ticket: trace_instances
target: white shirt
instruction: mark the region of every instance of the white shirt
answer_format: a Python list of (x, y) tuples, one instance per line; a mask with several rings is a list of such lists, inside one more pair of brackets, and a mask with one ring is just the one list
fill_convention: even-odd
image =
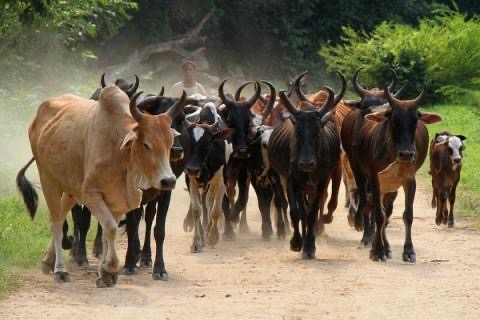
[(200, 94), (206, 96), (206, 92), (204, 88), (200, 83), (196, 82), (194, 86), (192, 87), (185, 87), (183, 81), (174, 84), (171, 89), (170, 91), (171, 93), (171, 97), (180, 97), (182, 93), (183, 90), (186, 91), (187, 96), (190, 96), (194, 94)]

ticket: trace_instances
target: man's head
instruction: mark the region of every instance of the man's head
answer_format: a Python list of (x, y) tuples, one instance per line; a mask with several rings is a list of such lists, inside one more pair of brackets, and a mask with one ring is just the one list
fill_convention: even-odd
[(189, 82), (194, 80), (194, 79), (196, 68), (195, 64), (191, 61), (185, 61), (182, 66), (182, 69), (184, 80), (185, 81)]

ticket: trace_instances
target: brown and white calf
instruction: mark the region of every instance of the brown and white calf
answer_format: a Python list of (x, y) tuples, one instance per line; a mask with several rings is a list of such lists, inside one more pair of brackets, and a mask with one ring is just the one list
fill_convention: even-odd
[[(446, 131), (436, 134), (434, 139), (430, 142), (430, 173), (432, 176), (433, 195), (432, 200), (432, 207), (437, 209), (435, 221), (437, 225), (448, 223), (448, 227), (454, 227), (454, 222), (453, 209), (456, 196), (456, 190), (460, 177), (463, 157), (462, 152), (465, 148), (464, 142), (467, 138), (462, 135), (453, 135)], [(447, 209), (447, 198), (450, 205), (450, 210)]]

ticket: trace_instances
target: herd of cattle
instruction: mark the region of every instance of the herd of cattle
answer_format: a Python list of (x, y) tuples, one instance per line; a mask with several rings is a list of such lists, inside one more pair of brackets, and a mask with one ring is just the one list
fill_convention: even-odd
[[(166, 218), (176, 180), (184, 173), (190, 196), (190, 208), (184, 220), (184, 231), (194, 231), (191, 252), (200, 252), (205, 245), (214, 246), (219, 240), (219, 218), (224, 217), (223, 240), (234, 240), (234, 225), (238, 223), (240, 232), (248, 230), (246, 207), (250, 183), (255, 190), (262, 219), (262, 239), (269, 240), (273, 234), (271, 215), (276, 225), (277, 238), (284, 239), (290, 232), (287, 210), (289, 209), (293, 234), (290, 241), (291, 250), (302, 253), (302, 258), (311, 259), (315, 256), (315, 237), (323, 232), (324, 225), (332, 222), (342, 178), (345, 184), (349, 224), (363, 233), (362, 242), (371, 245), (370, 258), (376, 261), (384, 261), (392, 256), (386, 232), (398, 188), (403, 187), (405, 195), (404, 223), (406, 228), (403, 256), (405, 262), (416, 262), (411, 232), (416, 185), (415, 174), (426, 159), (429, 141), (426, 125), (441, 121), (440, 115), (419, 111), (423, 92), (414, 100), (399, 100), (393, 91), (397, 78), (394, 70), (392, 82), (383, 89), (365, 89), (357, 82), (361, 68), (352, 75), (353, 88), (361, 98), (353, 101), (343, 100), (347, 87), (347, 79), (338, 71), (342, 86), (337, 94), (328, 86), (314, 94), (305, 94), (302, 83), (303, 73), (290, 82), (288, 90), (278, 92), (269, 81), (254, 81), (254, 95), (248, 99), (242, 96), (242, 90), (252, 82), (243, 83), (233, 95), (224, 93), (225, 80), (220, 83), (217, 96), (166, 97), (162, 89), (159, 95), (138, 93), (139, 78), (132, 84), (119, 78), (113, 85), (107, 85), (103, 74), (100, 88), (88, 99), (71, 95), (50, 98), (42, 102), (29, 129), (29, 136), (33, 157), (17, 176), (17, 184), (32, 219), (38, 207), (38, 195), (24, 174), (35, 160), (51, 221), (52, 240), (42, 264), (44, 273), (53, 272), (55, 282), (70, 281), (61, 250), (69, 248), (77, 265), (87, 264), (86, 237), (93, 213), (99, 224), (93, 252), (100, 260), (97, 287), (109, 287), (117, 283), (119, 267), (115, 241), (119, 224), (127, 226), (128, 246), (123, 273), (132, 275), (138, 271), (137, 264), (152, 267), (150, 239), (153, 221), (156, 216), (154, 231), (156, 254), (153, 266), (153, 280), (168, 280), (163, 255)], [(453, 208), (461, 167), (465, 136), (441, 132), (430, 142), (430, 160), (433, 190), (432, 206), (437, 208), (436, 223), (454, 225)], [(146, 236), (142, 247), (137, 228), (143, 215), (146, 222)], [(75, 236), (68, 236), (67, 212), (72, 210)], [(268, 94), (261, 95), (262, 84), (270, 90)], [(329, 184), (332, 191), (327, 205)]]

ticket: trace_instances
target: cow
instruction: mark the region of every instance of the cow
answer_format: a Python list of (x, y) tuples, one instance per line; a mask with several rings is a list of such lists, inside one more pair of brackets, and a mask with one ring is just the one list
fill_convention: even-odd
[[(154, 230), (154, 236), (156, 243), (156, 253), (152, 276), (153, 280), (168, 281), (168, 274), (166, 270), (163, 254), (163, 247), (165, 236), (165, 224), (171, 197), (171, 190), (166, 190), (162, 191), (152, 188), (144, 190), (140, 207), (129, 212), (126, 217), (126, 229), (128, 240), (128, 245), (122, 274), (131, 275), (138, 273), (137, 261), (140, 260), (140, 266), (148, 267), (152, 267), (151, 240), (151, 230), (154, 218), (156, 217), (156, 224)], [(148, 95), (136, 105), (140, 111), (153, 115), (161, 114), (166, 112), (177, 102), (178, 98), (150, 95)], [(174, 140), (170, 153), (170, 164), (177, 179), (184, 170), (183, 154), (184, 150), (178, 135)], [(180, 132), (184, 131), (183, 127), (185, 124), (185, 116), (184, 112), (179, 112), (172, 122), (172, 128)], [(140, 221), (144, 214), (146, 227), (143, 248), (140, 248), (140, 240), (138, 236), (138, 230)], [(185, 103), (194, 102), (191, 98), (187, 98)]]
[[(233, 135), (234, 129), (226, 127), (224, 123), (220, 120), (214, 103), (208, 103), (202, 108), (197, 123), (186, 120), (187, 124), (181, 134), (181, 139), (185, 152), (185, 173), (188, 179), (189, 192), (191, 200), (191, 208), (193, 219), (194, 231), (191, 253), (201, 252), (206, 240), (206, 245), (213, 246), (219, 241), (219, 235), (217, 223), (224, 209), (228, 203), (225, 194), (225, 187), (223, 174), (224, 168), (228, 161), (233, 149), (231, 143), (225, 140)], [(205, 191), (205, 206), (208, 213), (208, 225), (201, 225), (200, 216), (203, 209), (202, 195)]]
[[(63, 233), (62, 246), (64, 250), (71, 249), (70, 254), (74, 262), (80, 267), (89, 265), (86, 250), (86, 239), (88, 231), (90, 227), (91, 219), (91, 212), (87, 207), (76, 204), (71, 210), (74, 227), (73, 238), (68, 236), (68, 223), (66, 219), (63, 226)], [(115, 85), (125, 92), (129, 98), (135, 93), (139, 85), (139, 79), (137, 75), (135, 75), (136, 82), (130, 85), (125, 79), (118, 79), (115, 81)], [(102, 229), (100, 224), (98, 224), (93, 249), (93, 253), (96, 258), (100, 257), (102, 252)], [(107, 86), (105, 79), (105, 73), (103, 73), (100, 80), (101, 88), (98, 88), (89, 99), (98, 101), (101, 90)], [(163, 94), (163, 86), (161, 92)]]
[(365, 115), (360, 109), (351, 111), (345, 118), (342, 125), (341, 134), (342, 145), (348, 157), (359, 192), (359, 202), (354, 221), (356, 229), (360, 230), (363, 220), (362, 215), (368, 213), (367, 202), (367, 185), (372, 195), (371, 205), (376, 225), (376, 230), (370, 253), (370, 258), (375, 261), (384, 261), (392, 256), (390, 247), (385, 231), (393, 208), (385, 208), (386, 215), (381, 207), (387, 204), (393, 206), (393, 200), (399, 187), (403, 187), (405, 194), (405, 209), (403, 218), (406, 229), (403, 255), (403, 261), (412, 263), (416, 261), (416, 255), (413, 244), (411, 230), (413, 219), (413, 204), (416, 187), (415, 173), (422, 165), (426, 157), (428, 146), (428, 132), (425, 125), (441, 121), (440, 115), (418, 111), (424, 94), (424, 90), (416, 99), (403, 101), (395, 98), (390, 91), (388, 84), (384, 89), (384, 94), (389, 104), (375, 109)]
[[(454, 227), (454, 218), (453, 211), (456, 195), (456, 190), (460, 177), (463, 157), (462, 153), (466, 147), (464, 142), (467, 138), (462, 135), (454, 135), (444, 130), (443, 132), (437, 133), (430, 143), (430, 173), (432, 176), (432, 186), (433, 190), (432, 203), (432, 207), (437, 209), (435, 221), (437, 225), (448, 223), (449, 228)], [(450, 210), (447, 209), (447, 198), (450, 205)]]
[(68, 211), (78, 202), (85, 204), (101, 224), (103, 231), (103, 251), (96, 285), (101, 288), (115, 285), (118, 279), (118, 260), (115, 243), (118, 222), (130, 211), (138, 207), (142, 196), (142, 189), (154, 188), (162, 190), (170, 190), (174, 188), (176, 180), (169, 163), (170, 149), (178, 132), (170, 128), (172, 120), (182, 109), (186, 99), (186, 94), (165, 114), (153, 116), (141, 113), (136, 106), (136, 99), (140, 93), (136, 93), (131, 99), (118, 87), (109, 85), (100, 92), (99, 102), (71, 95), (49, 98), (40, 104), (35, 118), (29, 128), (29, 136), (33, 157), (17, 174), (17, 185), (32, 219), (35, 215), (38, 197), (32, 185), (25, 177), (25, 172), (32, 163), (36, 161), (43, 192), (50, 214), (52, 240), (47, 253), (42, 262), (42, 270), (47, 273), (52, 271), (56, 282), (68, 282), (70, 278), (64, 262), (61, 245), (62, 233), (62, 226)]
[[(335, 95), (332, 89), (325, 87), (329, 97), (322, 106), (318, 107), (312, 104), (305, 98), (302, 107), (299, 111), (290, 101), (284, 91), (280, 92), (280, 99), (292, 116), (283, 123), (274, 129), (271, 135), (268, 147), (268, 155), (271, 167), (276, 171), (287, 186), (288, 203), (290, 208), (291, 221), (294, 229), (294, 233), (290, 241), (290, 250), (297, 252), (303, 250), (302, 255), (303, 259), (314, 259), (316, 250), (315, 242), (317, 219), (321, 198), (326, 192), (329, 181), (337, 169), (340, 153), (340, 141), (334, 123), (330, 121), (332, 117), (332, 110), (342, 98), (341, 94)], [(301, 78), (306, 72), (298, 77), (294, 87), (298, 94), (302, 92), (299, 86)], [(299, 224), (300, 219), (302, 223), (302, 234), (300, 234)], [(335, 197), (339, 194), (332, 194), (332, 203), (336, 201)], [(298, 97), (302, 100), (304, 95)]]

